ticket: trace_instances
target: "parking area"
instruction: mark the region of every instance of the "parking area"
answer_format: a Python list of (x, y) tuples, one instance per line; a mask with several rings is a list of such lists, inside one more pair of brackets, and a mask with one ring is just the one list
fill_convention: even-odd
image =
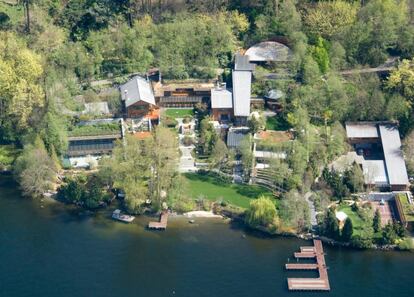
[(374, 208), (379, 210), (381, 218), (381, 225), (384, 226), (389, 222), (392, 222), (393, 218), (393, 205), (390, 204), (393, 202), (389, 201), (384, 201), (384, 203), (382, 203), (378, 201), (373, 201), (372, 204)]

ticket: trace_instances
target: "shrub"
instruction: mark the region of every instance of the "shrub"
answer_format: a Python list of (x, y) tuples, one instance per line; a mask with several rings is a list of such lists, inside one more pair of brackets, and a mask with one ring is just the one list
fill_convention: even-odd
[(170, 117), (165, 117), (162, 121), (165, 126), (169, 128), (173, 128), (177, 126), (178, 123), (174, 118)]
[(362, 236), (358, 235), (354, 235), (351, 241), (351, 244), (355, 247), (365, 249), (371, 248), (372, 246), (372, 239), (370, 238), (366, 238)]
[(193, 138), (189, 136), (185, 136), (183, 139), (183, 143), (185, 146), (189, 146), (193, 144), (194, 142), (193, 143)]
[(414, 250), (414, 242), (412, 238), (408, 237), (409, 238), (404, 238), (403, 240), (398, 243), (398, 248), (401, 250)]
[(180, 213), (183, 213), (191, 211), (195, 209), (196, 208), (196, 204), (195, 201), (189, 198), (182, 198), (174, 202), (173, 207), (174, 210)]
[(183, 119), (183, 123), (186, 124), (187, 124), (191, 121), (192, 117), (190, 116), (185, 116)]

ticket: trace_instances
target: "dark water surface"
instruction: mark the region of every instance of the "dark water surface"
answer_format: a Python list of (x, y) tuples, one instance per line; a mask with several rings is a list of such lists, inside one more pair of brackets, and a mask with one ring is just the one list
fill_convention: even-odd
[(0, 297), (48, 297), (165, 296), (199, 297), (208, 296), (236, 296), (240, 297), (283, 296), (372, 296), (381, 297), (414, 296), (414, 253), (394, 252), (356, 251), (325, 246), (326, 255), (332, 291), (328, 293), (297, 293), (287, 292), (286, 276), (315, 276), (313, 272), (285, 272), (283, 266), (289, 257), (307, 242), (295, 239), (279, 238), (265, 238), (249, 235), (243, 238), (244, 231), (216, 219), (197, 219), (195, 224), (188, 224), (185, 219), (172, 218), (167, 232), (150, 232), (143, 229), (149, 218), (139, 218), (137, 222), (129, 225), (113, 222), (108, 218), (110, 213), (103, 213), (92, 217), (55, 203), (42, 208), (40, 203), (21, 198), (15, 189), (0, 179)]

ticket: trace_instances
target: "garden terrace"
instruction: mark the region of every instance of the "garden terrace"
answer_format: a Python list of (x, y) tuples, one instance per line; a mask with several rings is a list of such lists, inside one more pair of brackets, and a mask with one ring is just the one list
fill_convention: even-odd
[(396, 206), (400, 219), (400, 220), (403, 225), (407, 225), (408, 223), (412, 224), (414, 221), (414, 204), (410, 203), (407, 194), (402, 193), (398, 193), (400, 194), (397, 194), (395, 199), (396, 201)]
[(79, 125), (74, 127), (70, 130), (68, 132), (68, 136), (71, 137), (94, 136), (107, 135), (116, 135), (121, 134), (121, 130), (120, 125), (119, 123), (98, 123), (100, 124), (84, 125)]

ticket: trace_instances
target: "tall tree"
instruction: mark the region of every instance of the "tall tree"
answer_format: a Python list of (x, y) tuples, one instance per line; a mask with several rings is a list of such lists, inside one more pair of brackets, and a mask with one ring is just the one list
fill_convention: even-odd
[(338, 221), (335, 215), (335, 210), (331, 208), (329, 208), (326, 213), (324, 222), (323, 231), (324, 235), (334, 239), (339, 239), (340, 234), (339, 231), (339, 226)]
[(250, 206), (246, 212), (245, 220), (247, 224), (253, 227), (261, 226), (265, 226), (265, 227), (274, 222), (277, 215), (277, 213), (275, 205), (271, 199), (262, 196), (257, 199), (250, 202)]
[(154, 132), (153, 139), (152, 155), (151, 153), (152, 174), (150, 186), (150, 194), (154, 204), (159, 208), (165, 199), (172, 184), (172, 180), (177, 171), (178, 160), (179, 158), (177, 136), (169, 129), (161, 126), (157, 126)]
[(373, 222), (373, 226), (374, 232), (379, 232), (381, 228), (381, 218), (380, 214), (379, 209), (376, 209), (375, 214), (374, 212)]
[(228, 149), (225, 143), (219, 138), (215, 143), (210, 157), (211, 164), (212, 168), (214, 168), (220, 171), (225, 164), (227, 160), (229, 153)]
[(316, 36), (321, 36), (328, 39), (342, 32), (356, 21), (357, 11), (359, 7), (357, 3), (350, 3), (346, 1), (335, 0), (333, 1), (321, 1), (303, 11), (303, 18), (307, 31)]
[(48, 190), (54, 189), (52, 188), (57, 179), (57, 173), (58, 169), (53, 161), (49, 156), (41, 139), (38, 136), (34, 144), (25, 146), (22, 154), (16, 161), (14, 168), (14, 172), (16, 176), (24, 195), (35, 198), (39, 198)]
[(139, 213), (143, 211), (143, 206), (146, 200), (150, 197), (149, 192), (149, 182), (152, 175), (151, 169), (152, 157), (152, 149), (151, 140), (140, 140), (131, 136), (127, 136), (124, 142), (118, 142), (114, 150), (111, 158), (104, 158), (101, 162), (100, 174), (101, 179), (105, 181), (106, 184), (110, 185), (116, 189), (122, 189), (125, 193), (125, 200), (128, 211), (132, 213)]
[(348, 216), (345, 221), (344, 225), (341, 231), (341, 240), (345, 242), (349, 242), (351, 240), (353, 233), (353, 226), (352, 221)]
[(0, 138), (13, 138), (24, 130), (30, 128), (30, 122), (33, 112), (44, 106), (44, 92), (41, 85), (41, 80), (43, 73), (40, 56), (34, 53), (27, 48), (25, 44), (14, 35), (6, 32), (0, 32), (0, 74), (0, 106)]

